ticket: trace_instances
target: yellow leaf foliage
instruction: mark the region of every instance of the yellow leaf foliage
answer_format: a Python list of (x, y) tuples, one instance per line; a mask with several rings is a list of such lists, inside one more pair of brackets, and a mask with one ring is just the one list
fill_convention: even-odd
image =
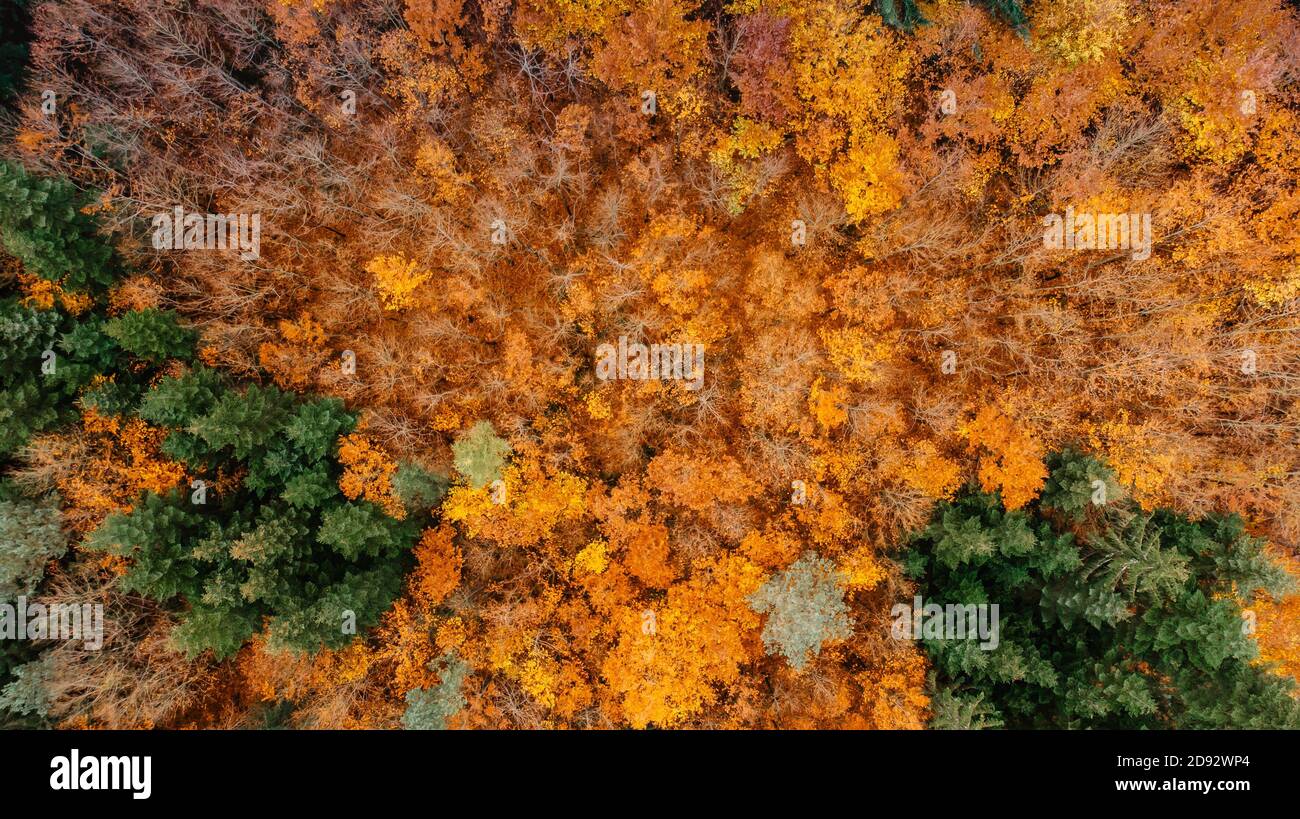
[(604, 676), (612, 693), (618, 698), (625, 718), (635, 728), (676, 726), (715, 699), (718, 684), (724, 686), (737, 681), (740, 664), (749, 659), (760, 620), (745, 601), (762, 583), (761, 569), (740, 557), (727, 556), (693, 567), (691, 578), (670, 588), (662, 605), (641, 609), (633, 607), (618, 608), (613, 617), (618, 640), (603, 665)]
[(383, 309), (390, 311), (399, 311), (416, 305), (419, 299), (420, 291), (432, 276), (431, 272), (423, 268), (415, 261), (409, 260), (399, 255), (378, 255), (367, 263), (365, 270), (372, 275)]

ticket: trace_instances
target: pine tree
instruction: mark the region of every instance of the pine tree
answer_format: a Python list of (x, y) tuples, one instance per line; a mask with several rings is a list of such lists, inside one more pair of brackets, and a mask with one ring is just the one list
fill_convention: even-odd
[(180, 427), (188, 425), (191, 420), (206, 412), (215, 402), (222, 388), (222, 379), (219, 373), (204, 366), (199, 365), (178, 376), (168, 376), (161, 380), (143, 399), (137, 412), (141, 418), (155, 425)]
[(803, 670), (808, 662), (818, 654), (824, 642), (846, 639), (852, 631), (840, 576), (833, 562), (810, 552), (764, 583), (748, 600), (754, 611), (768, 614), (761, 635), (767, 650), (781, 653), (796, 670)]
[[(15, 668), (9, 682), (0, 691), (0, 714), (7, 714), (37, 718), (36, 725), (48, 715), (50, 706), (48, 688), (51, 671), (48, 655), (42, 658), (33, 660)], [(30, 727), (32, 723), (28, 722), (26, 726), (21, 723), (16, 727)]]
[(46, 727), (44, 715), (48, 712), (48, 694), (45, 688), (46, 679), (39, 672), (44, 670), (36, 666), (41, 647), (36, 641), (0, 640), (0, 730), (31, 729)]
[(1091, 508), (1099, 511), (1111, 501), (1120, 499), (1124, 493), (1108, 467), (1097, 459), (1070, 449), (1048, 455), (1046, 460), (1049, 476), (1045, 483), (1040, 497), (1043, 504), (1072, 517), (1081, 515)]
[(242, 474), (240, 484), (206, 496), (200, 505), (192, 498), (147, 496), (129, 513), (110, 516), (90, 538), (87, 545), (131, 557), (132, 566), (123, 579), (123, 586), (161, 600), (179, 599), (185, 606), (172, 637), (176, 645), (191, 656), (210, 650), (219, 658), (233, 653), (267, 621), (269, 641), (278, 647), (309, 651), (341, 647), (375, 624), (400, 591), (402, 577), (421, 526), (414, 520), (395, 521), (370, 501), (349, 502), (339, 489), (338, 438), (355, 427), (356, 419), (338, 399), (301, 400), (274, 387), (251, 385), (241, 392), (230, 388), (216, 372), (199, 366), (161, 379), (140, 399), (140, 417), (169, 430), (163, 451), (179, 457), (211, 485), (219, 472)]
[(407, 708), (402, 718), (402, 727), (407, 730), (447, 730), (447, 720), (463, 709), (468, 702), (462, 692), (465, 680), (472, 671), (469, 665), (452, 653), (441, 658), (441, 671), (438, 662), (430, 663), (430, 669), (440, 673), (441, 681), (429, 689), (414, 689), (406, 694)]
[(931, 699), (932, 718), (929, 726), (936, 730), (976, 730), (1000, 728), (1003, 724), (997, 715), (984, 700), (984, 694), (978, 693), (965, 695), (946, 689), (937, 692)]
[(267, 640), (271, 646), (310, 651), (324, 647), (338, 649), (350, 643), (356, 635), (374, 627), (400, 591), (403, 569), (397, 562), (385, 562), (366, 570), (350, 571), (339, 581), (323, 589), (315, 599), (286, 611), (270, 621)]
[(61, 527), (62, 516), (56, 503), (38, 502), (17, 498), (0, 500), (0, 602), (9, 602), (19, 596), (32, 594), (44, 574), (46, 563), (63, 555), (67, 548), (66, 538)]
[[(922, 643), (934, 665), (939, 690), (948, 693), (936, 699), (935, 726), (991, 726), (1001, 722), (1012, 728), (1300, 727), (1300, 701), (1293, 696), (1294, 682), (1253, 664), (1258, 651), (1242, 625), (1242, 610), (1259, 593), (1282, 594), (1286, 575), (1264, 554), (1262, 542), (1247, 535), (1239, 518), (1211, 516), (1197, 521), (1164, 509), (1149, 514), (1115, 491), (1114, 475), (1100, 462), (1070, 450), (1049, 458), (1051, 473), (1040, 498), (1016, 513), (1006, 513), (996, 496), (970, 489), (951, 502), (940, 504), (930, 525), (915, 535), (904, 562), (926, 604), (999, 604), (998, 645), (985, 651), (979, 642), (949, 634), (924, 636)], [(1094, 503), (1096, 480), (1109, 489), (1105, 503)]]
[(29, 51), (30, 22), (29, 0), (11, 0), (0, 8), (0, 103), (7, 103), (11, 97), (17, 93), (22, 83)]
[(114, 280), (117, 268), (112, 249), (97, 232), (94, 221), (80, 210), (92, 199), (66, 180), (32, 177), (18, 164), (0, 161), (0, 239), (8, 252), (21, 260), (26, 270), (71, 290), (103, 289)]
[[(877, 8), (883, 22), (892, 27), (907, 32), (913, 31), (917, 26), (927, 25), (931, 22), (925, 18), (915, 0), (878, 0)], [(1010, 26), (1021, 36), (1027, 38), (1029, 33), (1028, 18), (1020, 0), (985, 0), (985, 4), (993, 14)]]
[(31, 435), (55, 423), (61, 416), (61, 391), (49, 389), (46, 379), (58, 372), (58, 355), (53, 348), (59, 325), (58, 315), (50, 311), (41, 311), (22, 306), (15, 298), (0, 300), (0, 458), (7, 457), (28, 441)]
[(919, 25), (926, 25), (930, 22), (925, 18), (914, 0), (878, 0), (878, 10), (883, 21), (894, 28), (909, 32), (913, 30)]
[(447, 493), (449, 482), (445, 476), (433, 473), (410, 461), (401, 461), (392, 477), (392, 486), (403, 506), (411, 514), (424, 514), (436, 507)]
[(1028, 17), (1020, 0), (984, 0), (991, 11), (1009, 25), (1023, 38), (1028, 38), (1029, 32)]
[(163, 497), (149, 492), (129, 513), (116, 513), (108, 516), (86, 541), (85, 547), (133, 559), (132, 565), (122, 580), (123, 588), (162, 600), (181, 595), (195, 597), (201, 592), (200, 574), (201, 560), (193, 552), (194, 544), (203, 534), (205, 521), (193, 508), (188, 498), (176, 492)]
[(94, 313), (72, 320), (71, 327), (61, 334), (55, 348), (58, 358), (50, 381), (59, 385), (65, 394), (71, 395), (94, 381), (96, 376), (113, 374), (115, 384), (120, 377), (123, 384), (134, 382), (129, 376), (129, 368), (124, 368), (126, 372), (119, 374), (118, 369), (124, 364), (122, 350), (114, 340), (104, 332), (105, 320)]
[(322, 521), (316, 536), (319, 542), (329, 546), (351, 562), (362, 556), (375, 557), (385, 554), (394, 554), (411, 541), (402, 530), (410, 530), (410, 526), (398, 525), (374, 504), (367, 501), (343, 503), (332, 507), (322, 515)]
[(210, 649), (217, 658), (231, 656), (249, 639), (254, 635), (261, 624), (261, 617), (256, 607), (250, 605), (232, 606), (213, 606), (200, 604), (194, 606), (171, 632), (171, 640), (177, 649), (192, 658)]
[(155, 363), (160, 363), (171, 358), (189, 358), (193, 353), (193, 348), (197, 337), (194, 331), (181, 326), (174, 312), (150, 308), (145, 310), (128, 312), (105, 323), (103, 332), (117, 342), (122, 349), (142, 359)]
[(207, 413), (193, 420), (188, 430), (202, 439), (210, 450), (228, 449), (235, 458), (246, 459), (263, 450), (273, 442), (294, 409), (292, 397), (274, 386), (264, 387), (251, 383), (244, 392), (225, 391)]
[(486, 421), (479, 421), (468, 431), (459, 436), (452, 446), (454, 465), (457, 471), (463, 475), (472, 487), (481, 488), (500, 478), (502, 469), (511, 449), (509, 443), (497, 436), (490, 422)]

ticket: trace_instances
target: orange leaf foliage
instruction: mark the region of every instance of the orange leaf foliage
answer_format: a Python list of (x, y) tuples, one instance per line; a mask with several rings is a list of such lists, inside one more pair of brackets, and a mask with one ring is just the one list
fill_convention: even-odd
[(1008, 509), (1018, 509), (1036, 497), (1044, 482), (1047, 473), (1042, 461), (1044, 450), (1024, 433), (1012, 420), (996, 407), (984, 407), (967, 427), (967, 435), (972, 449), (980, 449), (981, 453), (978, 475), (982, 488), (987, 492), (1000, 491), (1003, 502)]

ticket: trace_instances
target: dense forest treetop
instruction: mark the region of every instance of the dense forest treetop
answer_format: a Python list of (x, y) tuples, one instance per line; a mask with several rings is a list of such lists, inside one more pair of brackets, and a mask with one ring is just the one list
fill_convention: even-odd
[[(27, 168), (71, 183), (40, 182), (60, 204), (52, 232), (26, 203), (0, 222), (25, 323), (50, 325), (88, 299), (110, 330), (77, 336), (127, 391), (76, 382), (76, 412), (53, 408), (15, 437), (17, 478), (60, 490), (77, 545), (50, 585), (69, 595), (143, 593), (158, 606), (95, 660), (46, 653), (50, 719), (97, 725), (236, 724), (471, 726), (918, 727), (980, 685), (1004, 722), (1051, 723), (1043, 704), (1003, 696), (1004, 678), (957, 675), (938, 649), (891, 637), (890, 606), (952, 577), (908, 575), (893, 558), (952, 504), (1037, 516), (1055, 476), (1047, 453), (1079, 450), (1108, 468), (1119, 499), (1184, 535), (1189, 521), (1235, 513), (1289, 565), (1300, 536), (1300, 241), (1300, 25), (1279, 0), (1058, 0), (1038, 3), (616, 0), (50, 0), (33, 4), (31, 58), (7, 153)], [(152, 219), (175, 212), (259, 216), (260, 253), (158, 249)], [(601, 376), (599, 345), (703, 349), (702, 380)], [(1245, 592), (1237, 605), (1258, 615), (1262, 661), (1295, 672), (1294, 601)], [(355, 641), (321, 639), (338, 588), (367, 612)], [(156, 480), (92, 492), (93, 476), (133, 455)], [(199, 521), (171, 489), (210, 479), (221, 518)], [(7, 165), (0, 195), (27, 203), (36, 183)], [(1043, 571), (996, 587), (1016, 596), (1061, 578)], [(73, 679), (142, 679), (87, 694)], [(95, 219), (115, 244), (97, 249), (81, 217)], [(1141, 718), (1171, 725), (1188, 712), (1165, 708)], [(113, 673), (146, 662), (167, 674)], [(286, 635), (316, 653), (283, 653)], [(1116, 680), (1134, 709), (1133, 681)]]

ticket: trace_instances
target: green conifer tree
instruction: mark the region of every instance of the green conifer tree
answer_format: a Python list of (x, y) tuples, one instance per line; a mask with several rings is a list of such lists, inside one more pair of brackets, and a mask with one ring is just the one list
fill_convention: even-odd
[(1293, 696), (1295, 682), (1256, 665), (1257, 648), (1243, 626), (1242, 611), (1258, 593), (1282, 594), (1287, 575), (1264, 554), (1264, 543), (1247, 535), (1239, 518), (1212, 516), (1196, 521), (1166, 509), (1148, 513), (1119, 493), (1112, 473), (1100, 462), (1070, 450), (1049, 458), (1051, 473), (1040, 499), (1015, 513), (1005, 511), (996, 497), (970, 488), (954, 501), (939, 506), (930, 525), (914, 535), (905, 564), (926, 604), (998, 604), (998, 645), (986, 651), (978, 640), (931, 634), (921, 640), (937, 672), (935, 726), (1150, 728), (1300, 727), (1300, 701)]
[(186, 359), (192, 356), (197, 335), (193, 330), (181, 326), (175, 313), (154, 308), (128, 312), (106, 322), (103, 330), (106, 335), (115, 340), (122, 349), (141, 359), (154, 363), (160, 363), (170, 358)]
[(93, 219), (80, 211), (93, 199), (66, 180), (32, 177), (21, 166), (11, 162), (0, 162), (0, 240), (8, 252), (22, 260), (25, 270), (73, 290), (98, 290), (108, 286), (116, 277), (117, 266), (111, 246), (98, 233)]
[(402, 718), (403, 728), (407, 730), (446, 730), (447, 720), (463, 709), (468, 703), (462, 692), (465, 680), (473, 670), (469, 665), (453, 654), (447, 654), (441, 660), (430, 664), (430, 669), (439, 672), (442, 681), (429, 689), (414, 689), (406, 694), (407, 708)]

